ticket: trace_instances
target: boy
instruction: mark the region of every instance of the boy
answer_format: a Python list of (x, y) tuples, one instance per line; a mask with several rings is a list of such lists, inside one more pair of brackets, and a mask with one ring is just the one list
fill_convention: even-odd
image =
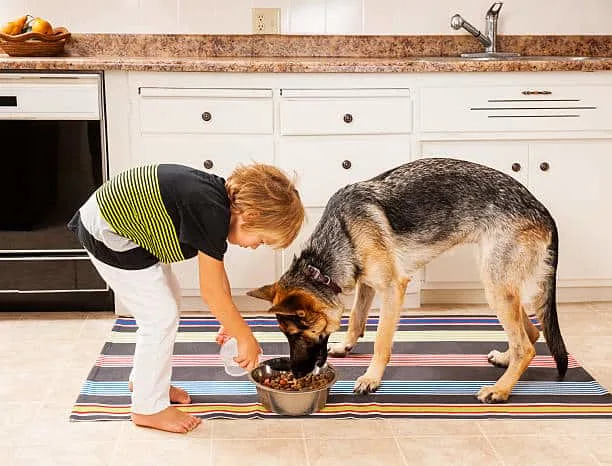
[(116, 297), (133, 315), (138, 326), (133, 368), (129, 378), (132, 392), (132, 419), (135, 424), (183, 434), (193, 429), (202, 421), (170, 405), (171, 402), (186, 404), (192, 401), (184, 390), (170, 385), (172, 351), (178, 327), (180, 290), (169, 264), (198, 255), (201, 296), (227, 333), (237, 339), (239, 355), (234, 359), (248, 371), (256, 366), (261, 351), (258, 343), (232, 301), (228, 279), (224, 268), (223, 257), (229, 243), (254, 249), (263, 244), (277, 248), (285, 248), (294, 240), (303, 223), (304, 209), (293, 183), (276, 167), (260, 164), (238, 167), (226, 181), (220, 177), (181, 165), (161, 164), (133, 168), (114, 177), (101, 186), (78, 211), (68, 225), (78, 236), (99, 273), (114, 292)]

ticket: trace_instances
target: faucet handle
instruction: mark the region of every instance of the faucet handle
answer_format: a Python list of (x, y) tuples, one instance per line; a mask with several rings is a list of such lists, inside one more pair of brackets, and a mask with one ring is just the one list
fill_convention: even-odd
[(486, 17), (494, 16), (498, 16), (503, 4), (503, 2), (496, 2), (491, 5), (491, 6), (487, 12)]

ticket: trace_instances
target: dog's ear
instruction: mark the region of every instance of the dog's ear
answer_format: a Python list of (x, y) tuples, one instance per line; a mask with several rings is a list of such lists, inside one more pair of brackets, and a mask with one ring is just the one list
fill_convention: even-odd
[(251, 290), (246, 293), (247, 295), (252, 297), (266, 300), (272, 302), (276, 294), (276, 287), (274, 283), (270, 285), (266, 285), (257, 289)]
[(276, 305), (271, 307), (268, 311), (268, 312), (273, 314), (288, 315), (295, 315), (297, 314), (296, 310), (286, 307), (282, 305)]

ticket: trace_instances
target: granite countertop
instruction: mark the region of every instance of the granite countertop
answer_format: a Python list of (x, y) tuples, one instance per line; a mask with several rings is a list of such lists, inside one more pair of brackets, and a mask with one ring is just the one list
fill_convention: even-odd
[(612, 71), (612, 36), (499, 36), (499, 50), (521, 53), (521, 57), (498, 60), (467, 59), (459, 57), (462, 52), (479, 50), (479, 44), (469, 36), (317, 36), (183, 35), (74, 34), (63, 56), (45, 58), (0, 56), (0, 70), (70, 70), (74, 71), (109, 70), (154, 71), (290, 73), (295, 72), (326, 73), (440, 72), (576, 71)]

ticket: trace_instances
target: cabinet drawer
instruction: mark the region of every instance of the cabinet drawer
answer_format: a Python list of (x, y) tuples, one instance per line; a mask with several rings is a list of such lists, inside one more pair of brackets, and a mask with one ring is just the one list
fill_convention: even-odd
[(311, 138), (305, 139), (287, 138), (280, 141), (280, 166), (289, 173), (295, 171), (298, 179), (297, 186), (305, 206), (320, 207), (325, 206), (330, 197), (339, 189), (348, 184), (371, 178), (386, 170), (408, 162), (410, 157), (410, 149), (409, 138), (402, 136), (389, 136), (384, 138), (361, 137), (345, 138)]
[(560, 131), (583, 130), (604, 130), (612, 128), (612, 86), (572, 87), (554, 87), (509, 86), (497, 87), (425, 88), (421, 90), (420, 113), (420, 130), (424, 132), (465, 131), (477, 132), (496, 131)]
[(139, 105), (140, 109), (140, 130), (144, 133), (192, 133), (215, 134), (273, 134), (273, 114), (272, 91), (268, 89), (198, 89), (144, 88), (140, 89)]
[(134, 152), (136, 156), (133, 165), (140, 165), (152, 163), (176, 163), (186, 165), (227, 178), (239, 163), (248, 164), (256, 162), (269, 164), (273, 162), (274, 145), (272, 136), (244, 136), (229, 138), (225, 136), (183, 135), (161, 134), (147, 134), (140, 137)]
[(412, 108), (409, 89), (394, 89), (318, 90), (283, 89), (280, 105), (280, 130), (283, 135), (395, 134), (410, 133), (412, 129)]

